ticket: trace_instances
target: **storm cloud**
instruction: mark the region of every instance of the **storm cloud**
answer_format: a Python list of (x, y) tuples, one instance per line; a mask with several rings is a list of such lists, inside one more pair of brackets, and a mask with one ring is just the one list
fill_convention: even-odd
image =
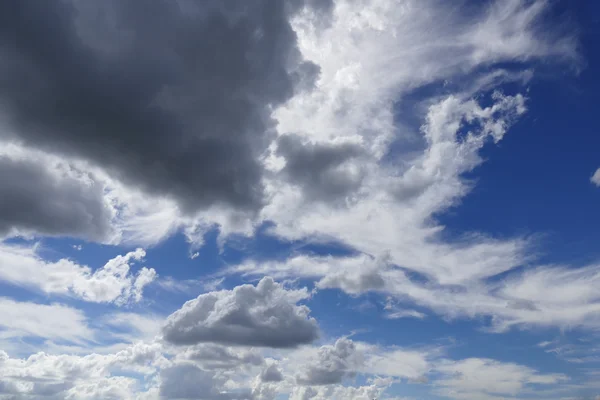
[(111, 231), (112, 210), (102, 197), (103, 186), (69, 171), (60, 171), (42, 163), (24, 159), (15, 159), (0, 155), (0, 236), (36, 233), (57, 236), (68, 235), (101, 241), (105, 240)]
[(302, 60), (289, 19), (304, 7), (315, 7), (317, 15), (326, 15), (330, 6), (328, 1), (260, 0), (249, 3), (243, 0), (166, 1), (156, 0), (140, 3), (133, 0), (87, 2), (22, 0), (0, 3), (0, 111), (2, 126), (0, 137), (64, 156), (87, 160), (102, 167), (114, 178), (152, 194), (166, 195), (176, 200), (184, 212), (192, 212), (215, 203), (225, 203), (243, 210), (257, 210), (263, 203), (262, 168), (257, 158), (270, 142), (275, 127), (270, 110), (286, 101), (298, 91), (311, 86), (318, 74), (319, 67)]

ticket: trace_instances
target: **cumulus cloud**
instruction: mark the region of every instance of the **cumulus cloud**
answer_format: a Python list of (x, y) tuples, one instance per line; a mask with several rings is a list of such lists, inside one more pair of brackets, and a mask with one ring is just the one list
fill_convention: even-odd
[(389, 386), (391, 382), (383, 380), (376, 380), (370, 384), (362, 386), (349, 386), (335, 385), (316, 387), (295, 387), (291, 393), (289, 399), (292, 400), (330, 400), (370, 400), (379, 398)]
[[(279, 360), (271, 359), (266, 365), (246, 356), (255, 350), (201, 345), (189, 349), (167, 346), (157, 342), (139, 342), (109, 354), (63, 355), (39, 353), (23, 358), (15, 358), (0, 350), (0, 389), (3, 394), (52, 400), (109, 398), (122, 399), (232, 399), (272, 400), (276, 398), (303, 399), (369, 400), (383, 396), (386, 390), (400, 378), (420, 379), (431, 371), (431, 385), (438, 393), (448, 397), (460, 399), (493, 398), (489, 393), (505, 396), (521, 395), (531, 388), (551, 388), (566, 381), (567, 377), (561, 374), (543, 374), (525, 366), (486, 359), (451, 360), (441, 357), (441, 353), (429, 350), (410, 350), (392, 347), (382, 347), (341, 337), (334, 344), (317, 347), (309, 346), (299, 349), (261, 349)], [(341, 385), (342, 377), (360, 373), (366, 380), (361, 386)], [(299, 384), (292, 378), (298, 374), (314, 378)], [(227, 361), (217, 366), (204, 361), (219, 359)], [(145, 385), (130, 375), (137, 374), (144, 377)], [(327, 376), (327, 381), (316, 377), (317, 372)], [(190, 357), (194, 353), (203, 356)]]
[(167, 319), (163, 332), (166, 341), (178, 345), (188, 345), (205, 342), (209, 342), (234, 345), (258, 346), (280, 348), (293, 347), (311, 342), (318, 337), (318, 329), (316, 321), (308, 315), (310, 310), (306, 306), (295, 303), (308, 297), (308, 290), (286, 290), (281, 284), (274, 282), (272, 278), (265, 277), (256, 286), (248, 285), (239, 286), (233, 289), (207, 293), (187, 302)]
[(298, 384), (318, 389), (318, 386), (335, 386), (339, 384), (348, 384), (344, 380), (358, 375), (383, 377), (387, 380), (402, 379), (419, 380), (429, 373), (432, 367), (432, 360), (440, 358), (440, 351), (436, 349), (407, 349), (391, 346), (382, 346), (340, 337), (332, 344), (328, 344), (317, 347), (306, 347), (296, 350), (280, 361), (280, 366), (285, 376), (292, 374)]
[(260, 377), (261, 381), (264, 382), (278, 382), (283, 380), (284, 378), (282, 373), (276, 364), (270, 364), (261, 372)]
[(51, 400), (66, 399), (80, 400), (87, 399), (133, 399), (139, 390), (139, 384), (136, 379), (124, 376), (112, 375), (113, 371), (125, 371), (141, 373), (152, 373), (157, 370), (161, 359), (160, 347), (155, 344), (144, 344), (140, 343), (119, 352), (107, 355), (91, 354), (85, 356), (63, 355), (55, 355), (44, 353), (37, 353), (23, 359), (9, 357), (5, 352), (0, 351), (0, 395), (13, 395), (17, 398), (38, 398)]
[(296, 378), (297, 382), (306, 385), (327, 385), (339, 383), (346, 377), (351, 377), (355, 372), (362, 361), (360, 355), (356, 350), (354, 343), (348, 339), (338, 339), (334, 345), (321, 347), (317, 358), (313, 364), (309, 364), (303, 372), (302, 370)]
[(68, 295), (92, 302), (107, 302), (122, 305), (131, 302), (139, 302), (142, 298), (144, 288), (156, 278), (156, 272), (153, 268), (142, 267), (135, 274), (131, 273), (132, 263), (141, 261), (145, 255), (145, 250), (139, 249), (116, 257), (108, 261), (103, 267), (93, 270), (89, 267), (80, 265), (68, 259), (61, 259), (55, 262), (45, 261), (39, 256), (37, 246), (0, 244), (0, 280), (11, 284), (36, 289), (48, 294)]

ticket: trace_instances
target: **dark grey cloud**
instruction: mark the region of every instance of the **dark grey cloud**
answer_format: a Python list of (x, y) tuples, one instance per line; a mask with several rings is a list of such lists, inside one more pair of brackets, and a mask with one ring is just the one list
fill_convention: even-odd
[(363, 176), (363, 171), (350, 172), (346, 169), (341, 168), (344, 164), (364, 155), (364, 151), (358, 145), (349, 143), (336, 145), (331, 144), (305, 142), (299, 135), (290, 134), (282, 136), (278, 139), (277, 153), (285, 158), (286, 164), (282, 173), (290, 182), (303, 188), (304, 192), (312, 199), (329, 201), (341, 198), (355, 190), (360, 186)]
[(299, 384), (312, 386), (323, 385), (337, 384), (341, 383), (344, 378), (353, 376), (360, 360), (360, 354), (357, 350), (355, 344), (349, 339), (343, 338), (337, 340), (333, 346), (330, 345), (322, 346), (319, 350), (318, 358), (304, 368), (304, 370), (295, 378)]
[(296, 37), (288, 20), (303, 6), (318, 7), (317, 12), (326, 15), (330, 5), (330, 0), (154, 0), (141, 2), (136, 0), (106, 0), (101, 2), (20, 0), (0, 2), (0, 112), (5, 126), (0, 135), (18, 139), (27, 145), (64, 155), (86, 159), (105, 168), (114, 177), (149, 192), (176, 198), (184, 210), (192, 211), (217, 202), (224, 202), (242, 209), (255, 210), (263, 203), (262, 170), (257, 158), (270, 141), (274, 125), (271, 115), (272, 108), (286, 101), (299, 89), (310, 87), (318, 72), (317, 67), (302, 60), (296, 45)]
[(169, 316), (163, 329), (164, 340), (175, 345), (189, 345), (201, 343), (215, 343), (228, 345), (255, 346), (278, 348), (291, 348), (314, 341), (318, 336), (318, 327), (315, 319), (310, 317), (308, 307), (296, 303), (307, 296), (306, 291), (289, 291), (269, 277), (264, 277), (257, 286), (241, 285), (230, 291), (219, 291), (203, 294), (187, 302), (178, 310)]
[(103, 187), (91, 181), (84, 182), (76, 177), (58, 173), (42, 163), (21, 159), (13, 159), (0, 155), (0, 236), (11, 235), (17, 233), (38, 233), (57, 236), (66, 235), (101, 241), (111, 232), (112, 211), (103, 198)]
[(187, 350), (184, 354), (184, 358), (199, 362), (204, 368), (211, 369), (224, 369), (231, 370), (239, 367), (250, 366), (258, 366), (264, 364), (264, 358), (257, 352), (253, 350), (240, 350), (226, 346), (204, 343)]
[(270, 364), (262, 371), (260, 377), (262, 382), (278, 382), (283, 380), (284, 378), (282, 373), (276, 364)]

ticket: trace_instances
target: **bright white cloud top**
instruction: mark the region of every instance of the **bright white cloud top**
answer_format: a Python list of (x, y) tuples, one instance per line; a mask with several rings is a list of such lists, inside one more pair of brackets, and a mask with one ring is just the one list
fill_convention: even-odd
[[(577, 78), (590, 62), (578, 23), (562, 5), (543, 0), (445, 1), (429, 0), (243, 0), (119, 1), (25, 0), (0, 4), (0, 399), (272, 400), (473, 399), (593, 399), (599, 395), (600, 253), (580, 248), (553, 258), (546, 240), (553, 226), (536, 229), (535, 216), (507, 234), (493, 224), (494, 214), (510, 215), (492, 207), (468, 220), (459, 209), (480, 186), (478, 171), (498, 153), (518, 123), (547, 118), (531, 86), (540, 81), (553, 88), (566, 76)], [(587, 157), (570, 163), (588, 172), (568, 180), (587, 196), (600, 185), (600, 168), (590, 177)], [(510, 195), (526, 198), (527, 187), (516, 186), (493, 204), (502, 205)], [(537, 162), (515, 151), (514, 163)], [(582, 230), (592, 238), (594, 228), (582, 222)], [(483, 214), (490, 222), (468, 225)], [(459, 224), (443, 218), (458, 213)]]

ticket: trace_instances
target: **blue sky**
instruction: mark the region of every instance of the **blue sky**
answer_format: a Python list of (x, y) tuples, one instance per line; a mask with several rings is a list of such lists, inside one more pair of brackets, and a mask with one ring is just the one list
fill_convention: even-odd
[(137, 1), (75, 2), (68, 0), (37, 2), (28, 0), (0, 5), (0, 89), (0, 399), (102, 399), (403, 400), (600, 399), (600, 255), (596, 225), (600, 214), (600, 139), (597, 128), (600, 4), (590, 1), (542, 1), (333, 0), (237, 1), (156, 1), (141, 7)]

